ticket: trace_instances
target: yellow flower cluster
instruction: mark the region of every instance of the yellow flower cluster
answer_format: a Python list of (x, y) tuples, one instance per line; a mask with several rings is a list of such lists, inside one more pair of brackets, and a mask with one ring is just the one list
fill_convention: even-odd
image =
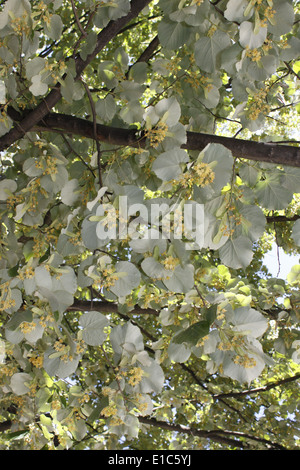
[(61, 61), (54, 63), (47, 62), (45, 66), (45, 72), (47, 72), (47, 70), (49, 74), (55, 83), (56, 82), (63, 76), (67, 69), (67, 65), (62, 59)]
[(39, 203), (39, 195), (42, 195), (46, 197), (48, 196), (46, 190), (41, 186), (41, 182), (40, 178), (35, 178), (37, 179), (32, 180), (29, 185), (24, 192), (25, 194), (25, 192), (29, 193), (30, 211), (36, 211), (38, 207)]
[(0, 377), (10, 377), (16, 373), (17, 371), (17, 367), (11, 364), (10, 365), (2, 364), (1, 363), (0, 372)]
[(129, 372), (130, 376), (128, 380), (128, 383), (133, 386), (134, 386), (138, 385), (141, 381), (144, 373), (143, 369), (139, 367), (132, 367)]
[(163, 264), (165, 268), (166, 269), (172, 271), (176, 268), (175, 267), (179, 264), (179, 259), (171, 256), (168, 256), (164, 261), (163, 259)]
[(124, 422), (121, 418), (117, 416), (113, 416), (110, 421), (110, 425), (115, 426), (119, 426), (124, 424)]
[(8, 309), (15, 306), (17, 304), (16, 303), (15, 299), (11, 298), (10, 280), (0, 285), (0, 312)]
[(23, 321), (20, 325), (20, 329), (23, 334), (26, 334), (31, 332), (36, 328), (36, 324), (33, 322), (29, 322)]
[(118, 278), (118, 274), (115, 271), (115, 267), (112, 265), (110, 265), (106, 267), (101, 271), (101, 278), (97, 280), (94, 281), (93, 287), (105, 287), (108, 291), (111, 286), (114, 286), (115, 283)]
[(90, 397), (88, 392), (84, 392), (84, 395), (83, 393), (82, 397), (79, 398), (79, 403), (84, 404), (84, 403), (88, 403), (90, 401)]
[(56, 163), (56, 159), (50, 155), (48, 155), (41, 160), (37, 160), (35, 164), (35, 167), (43, 171), (43, 175), (50, 175), (57, 174), (58, 172), (57, 164)]
[(216, 32), (217, 28), (217, 26), (216, 25), (212, 25), (208, 31), (207, 35), (208, 37), (212, 37), (215, 32)]
[(18, 276), (20, 280), (29, 279), (30, 279), (34, 277), (35, 273), (32, 267), (26, 267), (25, 270), (21, 271)]
[(248, 369), (252, 368), (256, 366), (256, 362), (254, 358), (251, 358), (247, 355), (243, 356), (237, 355), (234, 359), (234, 361), (233, 362), (238, 365), (240, 365), (247, 369)]
[(101, 412), (101, 415), (107, 418), (115, 416), (117, 414), (117, 410), (115, 405), (113, 404), (114, 405), (109, 405), (103, 408)]
[(252, 61), (257, 62), (261, 59), (261, 52), (257, 49), (256, 48), (252, 49), (250, 49), (247, 45), (246, 50), (246, 57), (249, 57)]
[(114, 394), (115, 391), (109, 387), (108, 386), (104, 386), (104, 388), (103, 386), (101, 392), (103, 396), (112, 396), (110, 395)]
[(222, 351), (227, 351), (232, 349), (232, 345), (231, 345), (230, 341), (221, 341), (218, 345), (218, 349)]
[(112, 68), (112, 72), (114, 73), (116, 78), (120, 81), (122, 81), (126, 80), (126, 77), (124, 73), (118, 65), (114, 65)]
[(142, 297), (143, 305), (144, 308), (148, 308), (152, 301), (153, 302), (160, 302), (164, 299), (166, 299), (166, 300), (170, 297), (172, 297), (172, 293), (170, 291), (166, 292), (163, 294), (159, 291), (155, 289), (153, 290), (155, 291), (151, 292), (145, 290)]
[(270, 106), (267, 104), (266, 100), (267, 94), (267, 90), (261, 89), (252, 97), (251, 96), (248, 106), (248, 116), (250, 120), (256, 120), (262, 112), (262, 114), (268, 114), (270, 110)]
[(155, 128), (151, 129), (146, 129), (145, 134), (146, 138), (148, 138), (150, 143), (150, 147), (156, 148), (165, 138), (167, 134), (168, 128), (167, 124), (163, 122), (159, 122), (159, 123)]
[(8, 309), (15, 306), (15, 300), (9, 297), (5, 299), (6, 300), (2, 299), (0, 301), (0, 312)]
[(198, 185), (199, 186), (206, 186), (214, 181), (215, 175), (211, 168), (209, 164), (200, 162), (195, 165), (194, 165), (193, 169), (194, 175), (193, 173), (193, 178), (194, 184)]
[(172, 74), (173, 74), (179, 71), (181, 67), (179, 65), (180, 61), (181, 63), (181, 58), (179, 57), (175, 57), (170, 60), (170, 62), (166, 65), (166, 69)]
[(61, 409), (61, 403), (59, 399), (55, 399), (54, 400), (53, 399), (51, 403), (51, 407), (53, 410), (57, 410)]
[(275, 16), (276, 12), (271, 6), (270, 6), (266, 7), (266, 8), (264, 12), (264, 16), (265, 15), (267, 19), (271, 19)]
[[(214, 181), (215, 174), (208, 163), (199, 162), (192, 167), (189, 172), (183, 173), (179, 179), (179, 183), (182, 187), (186, 188), (190, 188), (194, 185), (201, 186), (199, 187), (204, 187), (210, 184)], [(176, 184), (176, 181), (173, 182)]]
[(30, 27), (28, 24), (28, 17), (26, 13), (25, 13), (21, 16), (23, 17), (17, 17), (11, 20), (11, 25), (15, 33), (22, 36), (24, 34), (28, 37), (31, 31)]
[(73, 235), (75, 236), (70, 237), (70, 243), (75, 246), (79, 246), (81, 243), (81, 233), (79, 230), (78, 232)]
[(31, 362), (33, 366), (39, 369), (42, 368), (43, 364), (43, 356), (41, 355), (33, 355), (33, 356), (29, 358), (29, 362)]
[(61, 360), (65, 362), (72, 361), (73, 359), (74, 358), (70, 355), (69, 354), (69, 347), (63, 343), (65, 342), (60, 338), (60, 339), (55, 342), (54, 345), (54, 349), (58, 352), (63, 353), (60, 357)]
[(141, 394), (137, 394), (135, 397), (135, 401), (137, 409), (139, 410), (141, 414), (143, 414), (147, 411), (148, 407), (148, 406), (147, 402), (140, 401), (143, 399), (143, 395)]
[(41, 20), (45, 22), (48, 28), (50, 27), (51, 23), (51, 19), (52, 15), (49, 11), (46, 4), (42, 1), (41, 1), (36, 5), (35, 9), (38, 11), (31, 16), (38, 17), (39, 17), (39, 22), (37, 18), (36, 21), (37, 25)]
[(268, 52), (272, 47), (272, 40), (268, 39), (266, 39), (262, 47), (262, 49), (265, 51), (263, 52)]
[(85, 350), (85, 342), (83, 340), (79, 340), (78, 342), (77, 340), (76, 347), (76, 353), (79, 354), (83, 353)]
[(201, 86), (205, 91), (207, 93), (212, 90), (212, 85), (209, 81), (209, 78), (199, 73), (199, 70), (190, 70), (189, 72), (188, 70), (186, 77), (184, 78), (185, 82), (190, 84), (193, 88), (197, 89)]

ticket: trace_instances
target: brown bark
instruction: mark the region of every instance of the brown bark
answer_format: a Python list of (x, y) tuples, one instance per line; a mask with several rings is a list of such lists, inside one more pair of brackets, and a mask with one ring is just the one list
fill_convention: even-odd
[[(187, 142), (181, 147), (190, 150), (196, 150), (201, 151), (210, 143), (215, 143), (222, 144), (231, 151), (234, 157), (295, 167), (300, 167), (300, 151), (299, 147), (288, 145), (279, 145), (275, 143), (267, 143), (251, 141), (214, 135), (194, 132), (187, 132)], [(55, 113), (49, 113), (38, 125), (34, 130), (47, 131), (60, 131), (93, 139), (94, 137), (93, 122), (84, 119)], [(138, 135), (134, 129), (117, 128), (99, 124), (97, 126), (97, 138), (102, 142), (118, 146), (145, 147), (146, 140), (143, 135)]]
[[(87, 301), (83, 301), (75, 300), (74, 304), (66, 309), (69, 311), (98, 311), (104, 313), (118, 313), (118, 304), (108, 301), (102, 300), (104, 301), (92, 301), (94, 302)], [(158, 316), (159, 312), (151, 308), (142, 308), (136, 305), (129, 313), (132, 313), (138, 315), (153, 315)]]

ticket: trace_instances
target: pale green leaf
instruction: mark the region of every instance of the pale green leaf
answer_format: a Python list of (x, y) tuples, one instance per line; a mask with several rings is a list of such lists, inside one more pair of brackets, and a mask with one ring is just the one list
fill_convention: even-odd
[[(273, 10), (275, 10), (275, 15), (270, 20), (270, 24), (268, 24), (268, 31), (275, 36), (279, 37), (286, 34), (290, 32), (292, 28), (294, 23), (295, 15), (294, 9), (292, 4), (290, 1), (278, 0), (274, 0), (272, 7)], [(299, 49), (298, 52), (299, 55)]]
[(163, 281), (166, 287), (171, 291), (177, 293), (185, 293), (192, 289), (194, 285), (194, 268), (192, 264), (188, 264), (183, 267), (177, 265), (173, 272), (170, 273), (170, 278)]
[(141, 383), (139, 385), (140, 392), (144, 394), (147, 393), (160, 393), (164, 384), (164, 379), (165, 379), (163, 371), (159, 364), (153, 359), (149, 357), (150, 365), (143, 366), (143, 375)]
[(51, 290), (52, 288), (52, 281), (51, 276), (48, 270), (43, 266), (39, 266), (35, 268), (35, 280), (36, 284), (38, 287), (42, 287)]
[(26, 75), (28, 79), (32, 79), (34, 76), (38, 76), (43, 69), (44, 69), (46, 62), (44, 58), (40, 57), (34, 57), (33, 59), (29, 60), (26, 64)]
[(41, 80), (41, 76), (40, 75), (36, 75), (31, 78), (32, 85), (29, 88), (29, 89), (34, 96), (38, 96), (46, 94), (48, 90), (48, 85), (42, 82)]
[(51, 18), (49, 27), (46, 27), (45, 29), (48, 36), (55, 41), (61, 39), (62, 32), (63, 30), (63, 26), (64, 26), (61, 18), (58, 14), (54, 14), (50, 16), (52, 17)]
[(240, 236), (234, 239), (228, 239), (226, 243), (219, 249), (220, 256), (222, 263), (229, 267), (236, 269), (245, 268), (249, 265), (252, 259), (253, 255), (252, 247), (252, 243), (250, 239), (244, 236)]
[[(239, 23), (240, 23), (246, 19), (245, 14), (247, 7), (248, 9), (249, 3), (247, 0), (229, 0), (226, 6), (226, 9), (224, 13), (225, 18), (230, 21), (235, 21)], [(247, 20), (251, 15), (254, 9), (251, 9), (251, 11), (247, 16)]]
[(249, 47), (249, 49), (255, 49), (261, 47), (265, 41), (267, 34), (268, 27), (260, 27), (256, 33), (254, 23), (247, 21), (243, 21), (240, 27), (239, 35), (239, 39), (240, 43), (244, 48)]
[(144, 349), (143, 337), (138, 327), (134, 325), (130, 322), (114, 327), (111, 331), (110, 335), (110, 339), (114, 352), (121, 355), (124, 350), (127, 350), (126, 347), (129, 343), (134, 346), (134, 352), (143, 351)]
[(114, 98), (109, 94), (103, 99), (98, 100), (95, 106), (95, 109), (97, 114), (103, 121), (110, 122), (114, 116), (116, 112), (116, 104)]
[(63, 360), (59, 357), (53, 357), (51, 356), (57, 352), (54, 348), (50, 348), (45, 352), (44, 357), (44, 361), (43, 365), (45, 370), (50, 377), (56, 376), (62, 379), (65, 379), (71, 376), (76, 370), (78, 366), (79, 361), (79, 357), (76, 357), (71, 360)]
[(163, 153), (155, 160), (152, 166), (152, 169), (158, 177), (164, 181), (169, 181), (178, 178), (182, 172), (181, 163), (187, 163), (189, 160), (188, 154), (182, 149), (177, 148)]
[(88, 345), (95, 346), (99, 346), (105, 341), (106, 335), (103, 330), (108, 325), (108, 321), (106, 317), (100, 313), (96, 311), (91, 311), (86, 313), (85, 313), (80, 317), (79, 322), (80, 326), (83, 328), (82, 333), (82, 338)]
[(179, 23), (171, 22), (165, 20), (159, 23), (158, 30), (158, 34), (160, 42), (165, 49), (175, 50), (187, 43), (189, 39), (191, 34), (191, 30), (189, 26), (183, 23)]
[(78, 200), (79, 196), (79, 187), (78, 180), (76, 179), (70, 179), (64, 186), (61, 191), (61, 198), (62, 202), (68, 206), (71, 206)]
[(198, 341), (209, 333), (209, 325), (208, 321), (202, 320), (200, 321), (195, 323), (183, 331), (176, 333), (172, 339), (172, 342), (176, 344), (180, 344), (185, 343), (190, 344), (194, 346), (196, 345)]
[(253, 338), (257, 338), (263, 335), (268, 327), (268, 321), (261, 313), (257, 311), (252, 308), (244, 307), (235, 309), (231, 318), (230, 319), (236, 331), (247, 331), (247, 334), (253, 337)]
[(230, 181), (232, 174), (234, 161), (231, 152), (227, 148), (222, 145), (218, 144), (209, 144), (202, 152), (199, 157), (203, 162), (212, 164), (210, 165), (214, 173), (214, 179), (210, 186), (216, 191), (221, 189)]
[(135, 266), (135, 265), (127, 261), (121, 261), (116, 263), (116, 271), (118, 278), (114, 284), (110, 289), (113, 293), (119, 297), (123, 297), (130, 294), (134, 289), (138, 287), (141, 277), (139, 270)]
[(218, 67), (220, 60), (220, 53), (232, 44), (231, 43), (229, 36), (225, 33), (219, 30), (218, 30), (210, 37), (201, 37), (195, 44), (195, 59), (196, 63), (203, 71), (211, 73), (218, 69)]
[(278, 174), (274, 172), (273, 174), (267, 176), (265, 180), (259, 182), (255, 189), (255, 193), (258, 201), (261, 206), (267, 209), (274, 210), (285, 209), (291, 201), (293, 196), (292, 190), (283, 186), (279, 178)]
[(0, 201), (5, 201), (15, 192), (17, 188), (17, 183), (13, 180), (9, 179), (5, 179), (1, 181), (0, 182)]
[(168, 354), (170, 360), (179, 363), (183, 363), (187, 361), (190, 358), (191, 354), (191, 349), (185, 344), (176, 344), (172, 341), (169, 345), (167, 350)]
[(300, 219), (298, 219), (294, 224), (292, 229), (292, 233), (291, 235), (293, 239), (296, 244), (296, 245), (300, 246)]
[(30, 382), (32, 381), (32, 377), (27, 373), (21, 372), (17, 373), (16, 373), (11, 377), (10, 386), (14, 394), (19, 396), (24, 394), (29, 393), (30, 389), (29, 388)]

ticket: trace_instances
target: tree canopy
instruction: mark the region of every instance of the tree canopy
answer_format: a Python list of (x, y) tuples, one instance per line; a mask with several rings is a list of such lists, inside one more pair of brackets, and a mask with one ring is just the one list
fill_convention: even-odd
[(9, 0), (0, 2), (0, 339), (0, 449), (99, 449), (177, 450), (224, 449), (298, 449), (299, 441), (300, 316), (299, 309), (300, 265), (292, 266), (286, 279), (271, 274), (264, 256), (275, 244), (289, 254), (298, 255), (300, 248), (300, 92), (300, 0)]

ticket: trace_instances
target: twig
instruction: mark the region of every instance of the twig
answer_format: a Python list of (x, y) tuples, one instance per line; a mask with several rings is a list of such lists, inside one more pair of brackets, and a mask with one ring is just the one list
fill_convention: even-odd
[(248, 395), (264, 392), (277, 387), (297, 380), (300, 379), (300, 374), (296, 374), (296, 375), (280, 380), (277, 382), (272, 382), (264, 386), (239, 392), (237, 392), (221, 393), (217, 395), (213, 395), (214, 400), (215, 399), (226, 398), (231, 398), (229, 397), (235, 398), (242, 397)]
[(98, 175), (100, 189), (103, 185), (102, 179), (101, 162), (101, 150), (100, 143), (97, 137), (97, 118), (96, 114), (94, 101), (88, 86), (82, 79), (80, 79), (82, 83), (85, 88), (90, 103), (93, 119), (93, 123), (94, 139), (96, 143), (97, 153), (97, 157)]
[(75, 151), (63, 133), (62, 134), (63, 140), (64, 140), (68, 147), (70, 151), (76, 155), (88, 169), (92, 174), (95, 178), (96, 176), (93, 170), (82, 157), (79, 153)]
[(74, 0), (71, 0), (72, 8), (75, 19), (78, 27), (82, 35), (82, 36), (86, 37), (87, 33), (86, 32), (83, 28), (79, 20), (79, 18), (77, 14), (77, 11), (75, 5)]

